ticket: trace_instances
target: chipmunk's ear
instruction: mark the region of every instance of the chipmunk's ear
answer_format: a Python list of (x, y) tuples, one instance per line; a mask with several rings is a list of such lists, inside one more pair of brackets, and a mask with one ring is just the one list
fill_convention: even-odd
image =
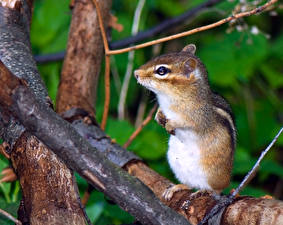
[(189, 56), (188, 61), (187, 59), (184, 63), (183, 71), (184, 69), (184, 75), (188, 77), (189, 78), (192, 72), (194, 72), (197, 66), (197, 62), (194, 58), (190, 57)]
[(194, 44), (190, 44), (186, 46), (182, 49), (182, 51), (187, 52), (194, 55), (196, 50), (196, 46)]

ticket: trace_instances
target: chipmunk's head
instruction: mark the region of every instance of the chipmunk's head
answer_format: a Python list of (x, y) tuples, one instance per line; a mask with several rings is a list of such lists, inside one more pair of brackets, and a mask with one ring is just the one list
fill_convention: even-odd
[(157, 94), (172, 94), (172, 92), (181, 91), (185, 89), (191, 89), (189, 88), (195, 89), (199, 88), (199, 85), (204, 86), (208, 86), (207, 75), (206, 69), (203, 64), (195, 55), (196, 46), (194, 44), (190, 44), (183, 48), (181, 52), (162, 55), (153, 59), (140, 67), (139, 69), (135, 70), (134, 74), (138, 82), (139, 83)]

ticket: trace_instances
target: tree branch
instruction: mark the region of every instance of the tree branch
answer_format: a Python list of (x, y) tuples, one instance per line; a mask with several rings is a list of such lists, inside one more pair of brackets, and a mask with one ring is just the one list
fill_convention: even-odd
[[(110, 101), (110, 56), (109, 56), (106, 54), (105, 55), (105, 91), (104, 108), (102, 120), (101, 125), (102, 130), (104, 130), (105, 129), (108, 116)], [(99, 23), (100, 31), (102, 37), (105, 53), (107, 53), (109, 50), (109, 49), (106, 32), (104, 28), (102, 15), (100, 6), (96, 0), (92, 0), (93, 3), (96, 9), (98, 22)]]
[(132, 142), (136, 137), (142, 130), (144, 126), (145, 126), (149, 123), (152, 118), (152, 117), (158, 106), (156, 105), (158, 104), (155, 104), (145, 119), (139, 126), (132, 134), (127, 141), (123, 146), (125, 148), (127, 148)]
[[(97, 20), (97, 12), (91, 1), (87, 0), (82, 1), (75, 1), (72, 13), (72, 18), (68, 40), (67, 50), (63, 65), (57, 97), (56, 112), (62, 113), (72, 108), (81, 108), (88, 112), (92, 116), (94, 117), (95, 113), (94, 109), (96, 96), (96, 86), (100, 71), (103, 55), (103, 50), (102, 39), (100, 35), (94, 35), (100, 33), (100, 29)], [(111, 0), (101, 1), (102, 16), (107, 20), (111, 6)]]
[[(123, 208), (128, 211), (144, 224), (186, 224), (181, 217), (177, 217), (174, 213), (160, 203), (151, 192), (144, 188), (143, 185), (132, 178), (104, 158), (96, 149), (89, 146), (73, 129), (68, 123), (64, 121), (45, 105), (38, 102), (30, 91), (21, 81), (17, 79), (4, 67), (0, 72), (0, 82), (4, 84), (0, 92), (0, 103), (3, 108), (7, 110), (17, 118), (34, 134), (41, 140), (54, 150), (64, 161), (69, 167), (75, 170), (89, 181), (90, 183), (103, 192)], [(267, 199), (258, 199), (247, 197), (238, 197), (226, 210), (223, 215), (222, 224), (246, 224), (246, 221), (256, 220), (261, 225), (271, 221), (275, 224), (279, 224), (283, 216), (283, 203), (279, 201)], [(215, 202), (209, 193), (194, 199), (187, 190), (175, 194), (173, 200), (165, 203), (187, 217), (192, 224), (199, 222), (208, 211), (214, 206)], [(160, 199), (163, 192), (171, 183), (165, 179), (161, 177), (142, 163), (130, 162), (125, 167), (129, 173), (137, 177), (152, 189)], [(269, 216), (262, 217), (262, 213)], [(238, 220), (245, 217), (245, 221)]]
[(116, 50), (111, 50), (107, 52), (106, 53), (106, 54), (111, 55), (119, 54), (139, 49), (143, 48), (157, 44), (182, 37), (191, 35), (196, 33), (214, 28), (230, 21), (249, 16), (259, 13), (263, 11), (270, 6), (276, 3), (279, 0), (271, 0), (269, 1), (263, 5), (252, 10), (246, 12), (242, 12), (228, 17), (217, 22), (204, 26), (200, 27), (187, 31), (155, 40), (151, 41), (141, 44), (130, 47), (125, 48)]
[(17, 225), (22, 225), (21, 221), (18, 220), (12, 216), (12, 215), (5, 211), (1, 209), (0, 210), (0, 214), (6, 217), (10, 220), (12, 221)]
[(125, 210), (129, 212), (144, 224), (189, 224), (185, 219), (164, 205), (156, 198), (152, 192), (141, 183), (113, 164), (94, 148), (87, 143), (82, 138), (69, 123), (62, 119), (53, 111), (45, 105), (37, 101), (33, 93), (24, 85), (22, 81), (13, 76), (2, 63), (0, 74), (0, 82), (4, 84), (0, 92), (0, 103), (5, 112), (10, 113), (16, 117), (28, 130), (42, 141), (49, 147), (71, 168), (76, 171), (99, 190), (103, 192), (118, 204)]
[(239, 193), (248, 183), (255, 175), (260, 164), (260, 163), (264, 157), (268, 152), (277, 140), (282, 132), (283, 132), (283, 127), (281, 127), (281, 128), (270, 144), (268, 146), (261, 154), (257, 161), (253, 167), (245, 177), (238, 187), (235, 189), (231, 195), (233, 197), (234, 197), (239, 194)]
[(116, 49), (125, 47), (130, 45), (135, 44), (146, 39), (153, 37), (161, 33), (168, 32), (171, 28), (175, 28), (177, 26), (181, 24), (185, 21), (198, 15), (196, 14), (200, 12), (203, 10), (213, 6), (222, 1), (223, 0), (209, 0), (195, 7), (176, 17), (165, 20), (159, 24), (145, 31), (142, 31), (133, 36), (131, 36), (127, 38), (110, 43), (109, 45), (111, 49)]
[[(203, 3), (199, 5), (194, 8), (190, 9), (184, 13), (176, 17), (165, 20), (159, 24), (147, 30), (139, 32), (137, 35), (133, 36), (120, 40), (109, 43), (110, 48), (112, 49), (116, 49), (125, 47), (142, 41), (149, 38), (153, 37), (158, 34), (166, 32), (170, 29), (182, 23), (186, 20), (190, 19), (196, 16), (201, 11), (214, 6), (218, 3), (222, 1), (223, 0), (207, 0), (209, 1)], [(41, 64), (50, 62), (55, 61), (63, 60), (65, 55), (65, 54), (64, 50), (63, 52), (54, 53), (42, 55), (36, 55), (35, 58), (36, 62)]]
[[(23, 199), (19, 212), (19, 217), (24, 214), (26, 222), (37, 224), (52, 224), (56, 223), (81, 224), (85, 224), (84, 216), (80, 206), (76, 189), (76, 184), (73, 182), (72, 173), (62, 162), (59, 158), (36, 138), (25, 132), (24, 127), (0, 106), (0, 122), (1, 136), (9, 145), (11, 149), (11, 159), (13, 167), (20, 181)], [(8, 68), (31, 89), (35, 95), (37, 101), (49, 108), (52, 104), (39, 74), (32, 56), (29, 40), (29, 30), (31, 14), (32, 1), (9, 1), (12, 5), (3, 5), (4, 0), (0, 0), (0, 58), (3, 64), (1, 62), (1, 73)]]
[[(132, 77), (133, 67), (134, 62), (134, 58), (135, 52), (133, 51), (128, 54), (127, 66), (123, 81), (121, 90), (119, 98), (118, 107), (118, 117), (120, 120), (125, 119), (125, 106), (128, 90), (130, 78)], [(141, 17), (141, 13), (145, 3), (145, 0), (139, 0), (137, 5), (136, 8), (132, 24), (132, 32), (131, 30), (132, 35), (134, 35), (138, 32), (140, 17)]]

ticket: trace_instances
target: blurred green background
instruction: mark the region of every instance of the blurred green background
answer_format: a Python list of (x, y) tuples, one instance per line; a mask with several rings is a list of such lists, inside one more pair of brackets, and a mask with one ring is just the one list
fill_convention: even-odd
[[(233, 181), (225, 193), (236, 187), (253, 165), (263, 149), (268, 145), (279, 130), (283, 123), (283, 7), (281, 3), (272, 11), (240, 20), (233, 24), (225, 24), (217, 28), (151, 47), (136, 51), (134, 62), (135, 69), (156, 55), (168, 52), (180, 50), (189, 43), (195, 43), (197, 47), (197, 54), (207, 67), (212, 88), (226, 98), (231, 105), (235, 115), (238, 132), (238, 141), (233, 172)], [(110, 115), (107, 125), (106, 132), (122, 146), (135, 129), (135, 125), (144, 118), (156, 101), (154, 95), (137, 84), (135, 79), (131, 76), (126, 104), (126, 116), (123, 120), (119, 120), (117, 110), (121, 87), (127, 65), (128, 53), (111, 57), (111, 94)], [(34, 54), (39, 55), (58, 52), (64, 50), (66, 46), (71, 16), (68, 0), (36, 0), (35, 4), (31, 32), (31, 41)], [(283, 201), (283, 134), (265, 158), (261, 165), (257, 175), (241, 194), (257, 197), (268, 194)], [(128, 148), (144, 159), (149, 166), (161, 174), (176, 182), (167, 164), (166, 157), (168, 134), (156, 122), (151, 121)], [(205, 1), (201, 0), (190, 1), (186, 0), (147, 0), (143, 9), (140, 24), (140, 30), (145, 30), (161, 22), (165, 19), (179, 15)], [(93, 191), (86, 207), (87, 212), (92, 222), (100, 225), (130, 223), (133, 218), (114, 205), (99, 192)], [(234, 8), (239, 5), (239, 1), (223, 1), (213, 7), (206, 10), (182, 24), (164, 32), (162, 36), (168, 35), (211, 23), (230, 15)], [(112, 30), (112, 40), (119, 40), (131, 35), (132, 20), (138, 0), (113, 0), (112, 12), (124, 27), (122, 32)], [(12, 184), (0, 184), (0, 207), (16, 215), (20, 197), (19, 184), (16, 182)], [(38, 65), (41, 74), (47, 86), (50, 96), (55, 101), (62, 63), (60, 61), (46, 64)], [(104, 99), (103, 66), (99, 83), (96, 108), (98, 121), (101, 121)], [(79, 188), (82, 196), (87, 187), (86, 182), (77, 175)], [(9, 162), (0, 155), (0, 170), (8, 166)], [(12, 223), (0, 216), (0, 224), (12, 224)], [(253, 1), (248, 1), (247, 6), (252, 5)]]

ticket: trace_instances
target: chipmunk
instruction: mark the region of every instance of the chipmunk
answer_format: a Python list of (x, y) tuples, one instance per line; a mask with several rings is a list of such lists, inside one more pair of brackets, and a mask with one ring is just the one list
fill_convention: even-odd
[(163, 195), (166, 200), (170, 200), (175, 192), (185, 189), (197, 188), (202, 191), (206, 190), (210, 190), (217, 194), (229, 185), (233, 163), (233, 159), (236, 140), (236, 131), (233, 117), (231, 109), (228, 103), (219, 95), (215, 93), (210, 89), (205, 66), (195, 55), (196, 47), (192, 43), (183, 48), (181, 52), (162, 55), (149, 61), (134, 72), (137, 82), (155, 93), (158, 99), (159, 107), (155, 119), (161, 125), (171, 134), (169, 140), (169, 146), (167, 156), (170, 166), (178, 180), (182, 183), (168, 188)]

